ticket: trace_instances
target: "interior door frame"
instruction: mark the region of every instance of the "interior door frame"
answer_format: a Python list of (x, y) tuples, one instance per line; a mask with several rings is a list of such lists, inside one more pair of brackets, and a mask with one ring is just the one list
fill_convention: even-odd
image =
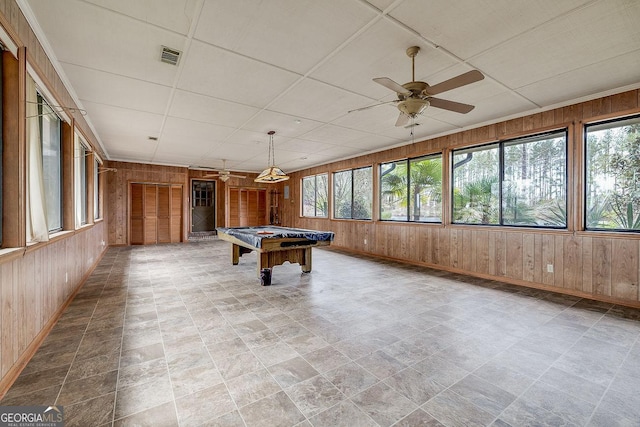
[(187, 205), (188, 207), (188, 220), (189, 218), (188, 227), (189, 233), (193, 232), (193, 189), (194, 181), (200, 181), (213, 182), (214, 190), (213, 208), (214, 210), (214, 231), (218, 224), (218, 210), (219, 188), (218, 184), (217, 179), (211, 178), (191, 177), (189, 183), (189, 192)]

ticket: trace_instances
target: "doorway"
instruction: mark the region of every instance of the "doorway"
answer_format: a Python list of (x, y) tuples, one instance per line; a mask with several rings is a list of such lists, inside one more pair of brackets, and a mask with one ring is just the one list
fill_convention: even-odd
[(215, 232), (216, 224), (216, 217), (215, 212), (216, 200), (215, 181), (192, 180), (192, 187), (191, 208), (192, 212), (191, 225), (191, 233), (198, 233)]

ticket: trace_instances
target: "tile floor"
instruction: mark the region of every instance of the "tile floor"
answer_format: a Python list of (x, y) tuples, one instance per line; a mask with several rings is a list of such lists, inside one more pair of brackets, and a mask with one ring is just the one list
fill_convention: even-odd
[(274, 267), (273, 287), (261, 287), (256, 276), (255, 254), (244, 255), (239, 266), (231, 266), (229, 244), (220, 240), (185, 244), (111, 248), (1, 403), (5, 405), (64, 404), (66, 426), (412, 426), (515, 426), (529, 425), (570, 426), (640, 426), (640, 311), (607, 304), (322, 249), (314, 249), (314, 272), (302, 275), (297, 264)]

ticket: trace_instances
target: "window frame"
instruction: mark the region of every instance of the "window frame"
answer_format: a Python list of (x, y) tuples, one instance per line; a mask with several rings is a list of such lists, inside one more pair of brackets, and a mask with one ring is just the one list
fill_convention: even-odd
[[(568, 230), (570, 220), (568, 211), (570, 194), (569, 175), (569, 127), (560, 128), (523, 136), (490, 142), (485, 144), (450, 150), (450, 187), (449, 191), (450, 203), (450, 216), (451, 224), (456, 225), (498, 227), (543, 229), (564, 230)], [(505, 224), (504, 217), (504, 191), (505, 163), (504, 154), (505, 146), (508, 146), (543, 140), (554, 135), (563, 136), (564, 140), (564, 189), (565, 197), (564, 202), (565, 222), (564, 226), (525, 224)], [(481, 150), (492, 146), (496, 146), (498, 150), (498, 223), (463, 222), (455, 220), (455, 203), (454, 192), (455, 170), (454, 157), (456, 153), (465, 152), (473, 152)]]
[[(301, 209), (300, 216), (308, 218), (329, 218), (330, 207), (329, 204), (330, 199), (329, 190), (329, 172), (324, 172), (322, 173), (305, 176), (302, 177), (300, 182), (302, 191), (301, 192)], [(318, 215), (318, 177), (322, 176), (326, 177), (326, 184), (327, 206), (326, 215)], [(306, 215), (305, 212), (305, 180), (309, 179), (314, 178), (314, 201), (313, 205), (314, 209), (314, 215)]]
[[(412, 219), (411, 210), (412, 205), (411, 200), (411, 164), (414, 162), (439, 158), (441, 165), (440, 190), (441, 198), (444, 192), (444, 156), (443, 152), (437, 152), (424, 155), (380, 163), (378, 169), (378, 212), (379, 220), (387, 222), (398, 223), (406, 222), (407, 223), (434, 224), (443, 224), (443, 200), (441, 200), (440, 213), (440, 217), (438, 221), (420, 220), (416, 220)], [(383, 218), (383, 185), (382, 180), (385, 175), (382, 170), (384, 165), (393, 164), (398, 164), (400, 163), (406, 163), (407, 176), (406, 177), (406, 219), (398, 220)]]
[[(373, 171), (373, 164), (365, 166), (337, 171), (332, 172), (332, 211), (333, 219), (342, 220), (350, 220), (371, 221), (373, 218), (373, 199), (374, 193), (373, 178), (374, 180)], [(371, 182), (370, 195), (371, 199), (370, 208), (371, 215), (367, 218), (354, 218), (355, 182), (354, 177), (355, 171), (361, 171), (369, 169)], [(351, 187), (350, 191), (351, 199), (351, 207), (350, 211), (351, 213), (349, 217), (341, 217), (337, 216), (336, 210), (338, 206), (336, 202), (336, 187), (335, 189), (336, 182), (335, 175), (350, 172), (351, 178)]]
[[(637, 124), (640, 124), (640, 112), (635, 114), (627, 115), (584, 123), (582, 130), (583, 138), (582, 144), (583, 154), (583, 184), (581, 191), (583, 202), (583, 208), (581, 213), (583, 224), (583, 230), (589, 232), (596, 232), (627, 233), (640, 233), (640, 229), (609, 228), (593, 227), (589, 227), (588, 220), (588, 212), (589, 208), (588, 201), (588, 177), (589, 169), (588, 130), (589, 127), (593, 127), (606, 126), (607, 124), (624, 122), (628, 121), (637, 120)], [(616, 128), (616, 126), (604, 128), (611, 129)]]
[(101, 190), (100, 179), (100, 174), (99, 170), (102, 165), (99, 158), (96, 155), (94, 158), (94, 169), (93, 173), (94, 185), (94, 221), (102, 219), (101, 210), (101, 199), (100, 194)]
[[(63, 132), (62, 128), (64, 121), (51, 106), (51, 104), (43, 93), (37, 89), (38, 115), (38, 121), (40, 133), (40, 144), (41, 142), (43, 178), (45, 174), (45, 159), (44, 144), (45, 138), (43, 130), (44, 126), (43, 120), (45, 115), (54, 116), (58, 121), (58, 169), (58, 180), (57, 180), (59, 192), (59, 210), (58, 214), (60, 219), (60, 223), (58, 227), (48, 229), (50, 234), (62, 231), (64, 228), (64, 186), (63, 175), (64, 161), (63, 138)], [(45, 209), (48, 217), (50, 208), (47, 202)], [(44, 112), (45, 105), (51, 112)]]
[[(74, 177), (74, 186), (78, 186), (80, 187), (75, 189), (75, 195), (80, 196), (79, 200), (75, 200), (75, 210), (76, 228), (79, 228), (89, 224), (89, 215), (88, 210), (89, 204), (88, 186), (89, 178), (88, 174), (89, 170), (87, 163), (87, 159), (91, 153), (91, 150), (80, 134), (76, 133), (76, 139), (78, 146), (73, 148), (77, 156), (77, 161), (75, 162), (74, 169), (79, 166), (79, 170), (75, 170)], [(76, 217), (79, 211), (81, 214), (80, 218)]]

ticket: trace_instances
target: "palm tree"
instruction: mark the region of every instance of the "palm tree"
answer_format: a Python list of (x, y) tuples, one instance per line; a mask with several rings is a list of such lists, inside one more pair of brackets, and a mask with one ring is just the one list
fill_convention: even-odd
[(389, 204), (393, 205), (398, 204), (407, 208), (407, 214), (411, 209), (411, 220), (420, 221), (422, 214), (422, 206), (430, 200), (440, 202), (442, 189), (442, 166), (441, 157), (436, 158), (424, 158), (394, 163), (391, 168), (384, 171), (381, 178), (382, 184), (382, 195), (386, 197)]

